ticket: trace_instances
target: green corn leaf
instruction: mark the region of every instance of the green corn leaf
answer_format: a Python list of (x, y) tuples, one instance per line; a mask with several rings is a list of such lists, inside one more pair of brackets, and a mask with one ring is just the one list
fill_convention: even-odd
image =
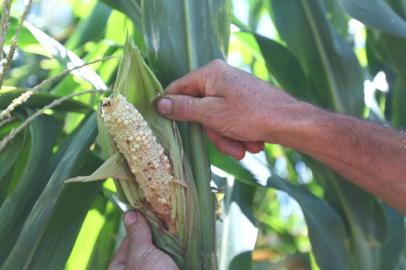
[[(13, 140), (4, 150), (0, 152), (0, 169), (1, 167), (0, 175), (0, 179), (1, 179), (6, 175), (13, 166), (15, 162), (19, 156), (27, 139), (27, 134), (28, 133), (24, 132), (19, 134)], [(0, 180), (0, 186), (2, 185)], [(0, 190), (2, 190), (1, 187)]]
[(95, 42), (101, 40), (104, 34), (107, 22), (111, 13), (111, 9), (107, 6), (102, 3), (97, 3), (93, 9), (90, 15), (79, 22), (72, 34), (66, 42), (65, 47), (72, 50), (76, 48), (85, 44), (85, 43), (90, 41)]
[[(72, 137), (68, 139), (69, 143), (61, 151), (61, 157), (48, 182), (26, 220), (17, 241), (13, 243), (13, 249), (0, 269), (27, 269), (39, 244), (49, 222), (55, 210), (59, 196), (62, 191), (64, 182), (63, 181), (71, 175), (76, 167), (80, 159), (89, 148), (96, 136), (96, 116), (94, 114), (84, 120), (83, 125), (79, 129)], [(49, 142), (42, 138), (36, 142)], [(45, 128), (44, 129), (48, 134), (50, 129)], [(43, 162), (43, 166), (47, 166), (47, 162)], [(21, 254), (26, 254), (23, 260)], [(0, 230), (3, 234), (5, 230)]]
[(121, 226), (121, 221), (120, 219), (122, 215), (121, 211), (113, 206), (111, 203), (107, 203), (103, 215), (106, 219), (104, 224), (101, 230), (94, 246), (90, 260), (89, 260), (87, 269), (92, 270), (107, 269), (115, 250), (115, 248), (117, 245), (117, 239), (120, 235), (120, 232), (124, 229)]
[(312, 245), (314, 255), (321, 270), (327, 269), (335, 270), (350, 269), (350, 253), (346, 246), (347, 234), (343, 222), (335, 210), (324, 201), (309, 193), (273, 175), (268, 181), (267, 186), (279, 189), (286, 192), (299, 203), (303, 212), (308, 227), (310, 240)]
[(4, 262), (17, 239), (24, 224), (25, 220), (37, 198), (46, 184), (46, 176), (47, 165), (51, 156), (51, 150), (61, 127), (59, 122), (52, 118), (47, 116), (42, 116), (29, 125), (29, 130), (31, 137), (31, 146), (26, 165), (15, 189), (10, 196), (9, 195), (0, 208), (0, 217), (2, 222), (0, 224), (0, 240), (3, 244), (0, 247), (0, 263)]
[(213, 146), (210, 150), (210, 156), (214, 165), (235, 176), (237, 180), (245, 184), (257, 186), (260, 188), (275, 188), (279, 190), (284, 191), (298, 202), (303, 211), (308, 228), (313, 251), (317, 261), (321, 269), (350, 269), (349, 252), (346, 245), (347, 234), (342, 220), (335, 210), (327, 203), (323, 200), (313, 195), (307, 191), (288, 182), (280, 179), (275, 176), (269, 179), (265, 186), (259, 184), (257, 180), (250, 171), (233, 158), (220, 154)]
[[(37, 109), (42, 108), (50, 103), (56, 99), (61, 97), (47, 93), (43, 92), (37, 92), (32, 95), (26, 102), (21, 105), (21, 107), (33, 109)], [(9, 87), (5, 87), (0, 90), (0, 110), (4, 110), (14, 99), (18, 97), (22, 94), (28, 90), (24, 89), (20, 89)], [(85, 104), (71, 99), (63, 102), (59, 105), (54, 107), (55, 110), (67, 111), (84, 113), (89, 111), (91, 108)]]
[(406, 230), (404, 224), (404, 215), (398, 212), (394, 209), (386, 205), (384, 205), (385, 214), (389, 224), (390, 224), (387, 241), (383, 245), (381, 250), (380, 261), (380, 270), (393, 270), (402, 268), (399, 263), (402, 252), (406, 252)]
[(110, 178), (114, 178), (122, 180), (133, 180), (133, 176), (132, 176), (124, 157), (120, 152), (117, 152), (113, 155), (105, 162), (95, 171), (91, 175), (87, 176), (80, 176), (72, 178), (65, 180), (65, 183), (80, 182), (88, 182), (100, 180), (104, 180)]
[[(48, 223), (39, 243), (35, 249), (35, 253), (27, 269), (41, 269), (45, 270), (62, 269), (69, 255), (74, 244), (82, 223), (92, 203), (97, 196), (101, 196), (99, 192), (100, 183), (90, 183), (92, 184), (72, 185), (65, 185), (59, 197), (53, 214)], [(79, 171), (82, 173), (88, 172), (99, 165), (101, 161), (90, 154), (87, 154), (82, 157), (83, 162)]]
[(1, 181), (2, 188), (0, 193), (4, 200), (6, 196), (10, 196), (15, 190), (19, 182), (23, 179), (22, 176), (24, 173), (30, 154), (31, 147), (31, 143), (30, 132), (26, 129), (27, 137), (26, 142), (21, 150), (18, 157), (13, 165), (13, 167), (6, 176), (5, 175)]
[[(91, 258), (98, 248), (102, 249), (108, 243), (96, 243), (98, 238), (114, 238), (116, 243), (118, 246), (118, 241), (122, 239), (126, 230), (122, 228), (120, 235), (116, 235), (117, 231), (110, 235), (102, 235), (102, 229), (108, 222), (119, 223), (121, 219), (115, 220), (109, 220), (111, 211), (120, 211), (120, 210), (107, 201), (105, 196), (100, 191), (100, 189), (96, 189), (100, 194), (95, 199), (91, 205), (89, 210), (80, 228), (80, 231), (76, 239), (75, 243), (68, 260), (66, 262), (64, 269), (68, 270), (87, 269), (92, 269)], [(103, 261), (99, 261), (99, 263), (105, 263), (106, 261), (110, 262), (113, 254), (109, 254), (111, 255), (103, 259)], [(69, 186), (74, 186), (81, 187), (89, 184), (77, 184), (73, 185), (66, 185)], [(107, 267), (102, 267), (98, 269), (107, 269)], [(101, 246), (95, 246), (98, 244)]]
[(363, 111), (364, 106), (363, 97), (363, 75), (359, 64), (356, 57), (351, 48), (337, 33), (332, 27), (330, 22), (327, 21), (324, 7), (320, 0), (274, 0), (272, 3), (275, 22), (281, 36), (286, 42), (288, 47), (298, 58), (308, 78), (313, 94), (314, 100), (318, 105), (341, 112), (357, 116), (360, 116)]
[(252, 173), (239, 162), (231, 156), (226, 155), (219, 152), (211, 142), (209, 145), (209, 152), (211, 163), (215, 166), (223, 170), (233, 176), (237, 179), (243, 183), (250, 185), (254, 183), (259, 182)]
[[(181, 0), (171, 1), (160, 1), (152, 0), (143, 2), (141, 9), (143, 34), (148, 51), (148, 61), (162, 84), (166, 86), (176, 79), (216, 58), (223, 58), (227, 54), (231, 16), (231, 0), (185, 1)], [(215, 251), (215, 242), (214, 205), (209, 184), (210, 178), (209, 162), (202, 127), (196, 124), (190, 124), (182, 130), (182, 137), (189, 146), (187, 153), (189, 157), (194, 175), (200, 204), (201, 218), (206, 223), (202, 226), (201, 237), (201, 244), (204, 261), (204, 269), (216, 268)]]
[(28, 136), (29, 138), (28, 132), (23, 132), (17, 135), (13, 140), (0, 154), (0, 168), (3, 168), (0, 172), (0, 207), (6, 197), (9, 193), (9, 187), (14, 184), (13, 181), (13, 168), (17, 167), (20, 164), (16, 164), (22, 159), (18, 159), (25, 155), (24, 151), (28, 144)]
[(388, 224), (383, 211), (382, 207), (375, 197), (363, 190), (353, 185), (319, 162), (314, 160), (306, 159), (306, 162), (314, 173), (317, 180), (322, 182), (326, 193), (326, 199), (348, 225), (348, 230), (351, 235), (349, 241), (352, 251), (355, 255), (351, 257), (351, 264), (357, 269), (377, 269), (379, 262), (379, 258), (377, 255), (380, 245), (385, 242), (388, 236)]
[[(37, 42), (33, 35), (32, 35), (28, 29), (24, 28), (22, 28), (18, 40), (18, 44), (23, 50), (28, 46), (36, 44)], [(5, 42), (6, 45), (11, 45), (11, 41), (14, 36), (15, 36), (16, 32), (19, 27), (20, 23), (20, 19), (18, 18), (11, 17), (10, 21), (9, 22), (9, 27), (6, 35)]]
[[(221, 179), (225, 183), (221, 189), (225, 194), (220, 206), (221, 212), (219, 216), (220, 220), (217, 223), (217, 227), (221, 233), (219, 236), (218, 246), (219, 270), (226, 270), (231, 269), (236, 270), (251, 269), (252, 265), (252, 251), (254, 248), (258, 231), (255, 225), (256, 222), (253, 216), (253, 200), (257, 187), (243, 183), (239, 181), (232, 181), (229, 179)], [(241, 235), (242, 231), (244, 234), (244, 239), (242, 242)]]
[[(24, 25), (51, 56), (55, 57), (57, 60), (69, 68), (84, 65), (84, 61), (71, 51), (66, 48), (60, 43), (48, 35), (38, 28), (31, 24), (25, 21)], [(97, 73), (93, 71), (90, 67), (86, 66), (77, 70), (72, 71), (72, 74), (81, 78), (87, 81), (92, 84), (95, 89), (100, 90), (107, 90), (107, 86)]]
[(383, 0), (360, 0), (356, 1), (346, 0), (339, 0), (340, 3), (350, 16), (351, 16), (362, 22), (368, 26), (372, 27), (393, 35), (405, 38), (406, 36), (406, 21), (393, 10), (388, 3)]
[[(406, 127), (406, 61), (406, 39), (404, 39), (384, 34), (380, 34), (375, 31), (370, 30), (368, 33), (367, 43), (368, 61), (371, 62), (376, 63), (376, 66), (369, 65), (372, 73), (374, 74), (379, 71), (384, 70), (387, 74), (391, 89), (391, 94), (388, 96), (386, 104), (386, 112), (387, 120), (391, 121), (394, 126), (399, 127)], [(389, 80), (392, 73), (395, 76), (394, 81)], [(374, 58), (379, 60), (379, 64), (377, 61), (373, 62)]]
[(269, 71), (275, 78), (283, 88), (296, 97), (306, 100), (314, 100), (313, 94), (306, 75), (297, 57), (286, 47), (277, 42), (257, 34), (252, 34), (257, 41)]
[(139, 0), (101, 0), (101, 1), (118, 10), (124, 13), (134, 22), (138, 29), (141, 24), (141, 1)]

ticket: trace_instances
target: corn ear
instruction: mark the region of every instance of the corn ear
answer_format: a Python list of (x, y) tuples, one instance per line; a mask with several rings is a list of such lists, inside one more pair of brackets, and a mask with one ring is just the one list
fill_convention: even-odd
[[(102, 152), (107, 162), (91, 175), (87, 177), (74, 178), (70, 181), (91, 181), (101, 177), (114, 177), (120, 199), (132, 207), (142, 212), (150, 223), (155, 244), (170, 255), (181, 269), (202, 269), (202, 258), (200, 250), (200, 238), (199, 205), (192, 173), (188, 161), (184, 152), (177, 125), (173, 122), (160, 116), (155, 110), (153, 102), (156, 97), (163, 93), (163, 89), (152, 72), (148, 67), (130, 39), (128, 39), (125, 47), (125, 51), (120, 64), (116, 82), (111, 96), (102, 102), (98, 119), (99, 133), (98, 141), (102, 147)], [(110, 165), (118, 164), (115, 168)]]
[(176, 233), (176, 226), (177, 212), (174, 206), (176, 205), (176, 196), (174, 187), (178, 183), (175, 179), (170, 161), (164, 152), (164, 148), (159, 143), (153, 134), (151, 129), (138, 110), (121, 95), (115, 97), (106, 98), (102, 105), (102, 115), (105, 125), (117, 146), (119, 150), (124, 156), (132, 173), (143, 192), (146, 200), (150, 207), (164, 223), (171, 233)]

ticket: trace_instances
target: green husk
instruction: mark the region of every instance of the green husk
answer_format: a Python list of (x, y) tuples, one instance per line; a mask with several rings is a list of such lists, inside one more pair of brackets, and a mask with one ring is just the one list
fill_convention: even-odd
[(200, 215), (197, 195), (192, 173), (186, 156), (183, 151), (182, 143), (177, 126), (174, 122), (160, 116), (155, 110), (154, 102), (155, 98), (163, 93), (162, 87), (152, 72), (146, 64), (130, 38), (128, 38), (125, 47), (124, 53), (119, 68), (115, 85), (113, 91), (113, 97), (120, 94), (126, 97), (129, 102), (133, 104), (142, 115), (157, 139), (164, 149), (172, 163), (173, 173), (177, 181), (182, 182), (175, 189), (176, 198), (174, 208), (176, 212), (176, 232), (172, 233), (166, 230), (157, 216), (148, 206), (134, 176), (130, 171), (124, 157), (119, 151), (106, 129), (100, 116), (98, 118), (99, 136), (98, 140), (107, 161), (90, 176), (78, 177), (68, 180), (68, 182), (83, 182), (114, 177), (120, 199), (144, 214), (150, 223), (155, 244), (170, 255), (181, 269), (202, 269), (202, 264), (200, 248)]

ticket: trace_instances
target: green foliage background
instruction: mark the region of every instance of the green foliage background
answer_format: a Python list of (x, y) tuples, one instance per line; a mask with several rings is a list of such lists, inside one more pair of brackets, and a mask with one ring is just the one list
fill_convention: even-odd
[[(286, 90), (293, 95), (327, 109), (386, 123), (401, 128), (406, 126), (406, 0), (303, 0), (189, 1), (144, 1), (140, 0), (94, 1), (70, 0), (59, 6), (52, 2), (48, 8), (68, 8), (65, 12), (72, 15), (68, 23), (60, 27), (52, 27), (52, 15), (42, 27), (44, 32), (33, 26), (24, 28), (19, 39), (19, 49), (4, 85), (17, 87), (0, 89), (0, 111), (27, 89), (67, 68), (77, 65), (80, 59), (87, 62), (109, 56), (116, 57), (92, 65), (52, 82), (15, 111), (13, 121), (0, 127), (0, 139), (37, 110), (59, 97), (89, 89), (105, 89), (113, 84), (127, 34), (132, 34), (136, 43), (163, 85), (214, 58), (228, 55), (231, 63)], [(221, 221), (217, 221), (219, 269), (309, 269), (400, 270), (406, 268), (404, 216), (353, 185), (310, 157), (276, 145), (267, 145), (263, 153), (239, 162), (218, 152), (208, 142), (208, 155), (213, 166), (213, 182), (225, 192), (222, 202)], [(95, 114), (101, 95), (84, 95), (63, 103), (36, 119), (0, 153), (0, 269), (105, 269), (124, 233), (121, 223), (121, 212), (115, 204), (114, 185), (110, 179), (102, 183), (64, 184), (64, 180), (72, 176), (89, 174), (102, 163), (102, 154), (98, 143)], [(201, 156), (206, 146), (198, 126), (183, 125), (183, 140), (191, 160), (200, 160), (192, 165), (202, 179), (208, 177), (206, 158)], [(364, 81), (373, 79), (381, 70), (387, 76), (388, 92), (375, 91), (375, 103), (364, 103)], [(34, 4), (32, 21), (40, 24), (41, 11), (48, 2)], [(17, 29), (18, 19), (12, 19), (7, 37), (6, 46)], [(365, 25), (354, 32), (347, 26), (354, 23), (353, 17)], [(18, 18), (22, 6), (17, 0), (12, 13)], [(231, 15), (232, 19), (230, 40), (228, 36)]]

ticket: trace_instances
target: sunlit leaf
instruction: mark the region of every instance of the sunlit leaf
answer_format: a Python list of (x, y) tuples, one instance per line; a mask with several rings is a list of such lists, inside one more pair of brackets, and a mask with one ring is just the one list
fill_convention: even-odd
[(117, 152), (113, 155), (106, 161), (95, 171), (91, 175), (87, 176), (80, 176), (68, 179), (65, 181), (66, 183), (79, 182), (88, 182), (100, 180), (104, 180), (108, 178), (114, 178), (124, 180), (132, 180), (133, 178), (129, 169), (123, 156), (120, 152)]
[(111, 12), (111, 9), (102, 3), (97, 3), (93, 9), (90, 15), (85, 18), (79, 22), (72, 34), (66, 42), (65, 47), (72, 50), (84, 44), (89, 41), (93, 42), (98, 41), (103, 38), (104, 33), (109, 16)]
[(406, 21), (395, 12), (391, 8), (384, 0), (359, 0), (355, 1), (349, 0), (339, 0), (344, 9), (353, 17), (367, 25), (378, 29), (391, 34), (402, 37), (406, 37)]
[[(58, 199), (54, 212), (47, 225), (40, 242), (36, 248), (35, 254), (33, 255), (33, 259), (30, 263), (28, 268), (33, 269), (41, 269), (45, 270), (62, 269), (69, 255), (85, 216), (96, 196), (100, 196), (98, 188), (101, 183), (90, 183), (92, 184), (74, 185), (66, 185)], [(84, 173), (88, 172), (96, 167), (100, 161), (92, 156), (89, 155), (82, 158), (83, 162), (81, 171)]]
[[(71, 51), (67, 49), (60, 43), (48, 35), (38, 28), (31, 24), (25, 21), (24, 25), (33, 35), (42, 46), (46, 49), (49, 54), (57, 59), (63, 64), (70, 68), (76, 67), (85, 64), (84, 61), (77, 56)], [(101, 79), (98, 74), (93, 71), (90, 67), (87, 66), (71, 72), (76, 76), (80, 77), (86, 80), (93, 85), (96, 89), (101, 90), (107, 90), (107, 86), (105, 84)]]

